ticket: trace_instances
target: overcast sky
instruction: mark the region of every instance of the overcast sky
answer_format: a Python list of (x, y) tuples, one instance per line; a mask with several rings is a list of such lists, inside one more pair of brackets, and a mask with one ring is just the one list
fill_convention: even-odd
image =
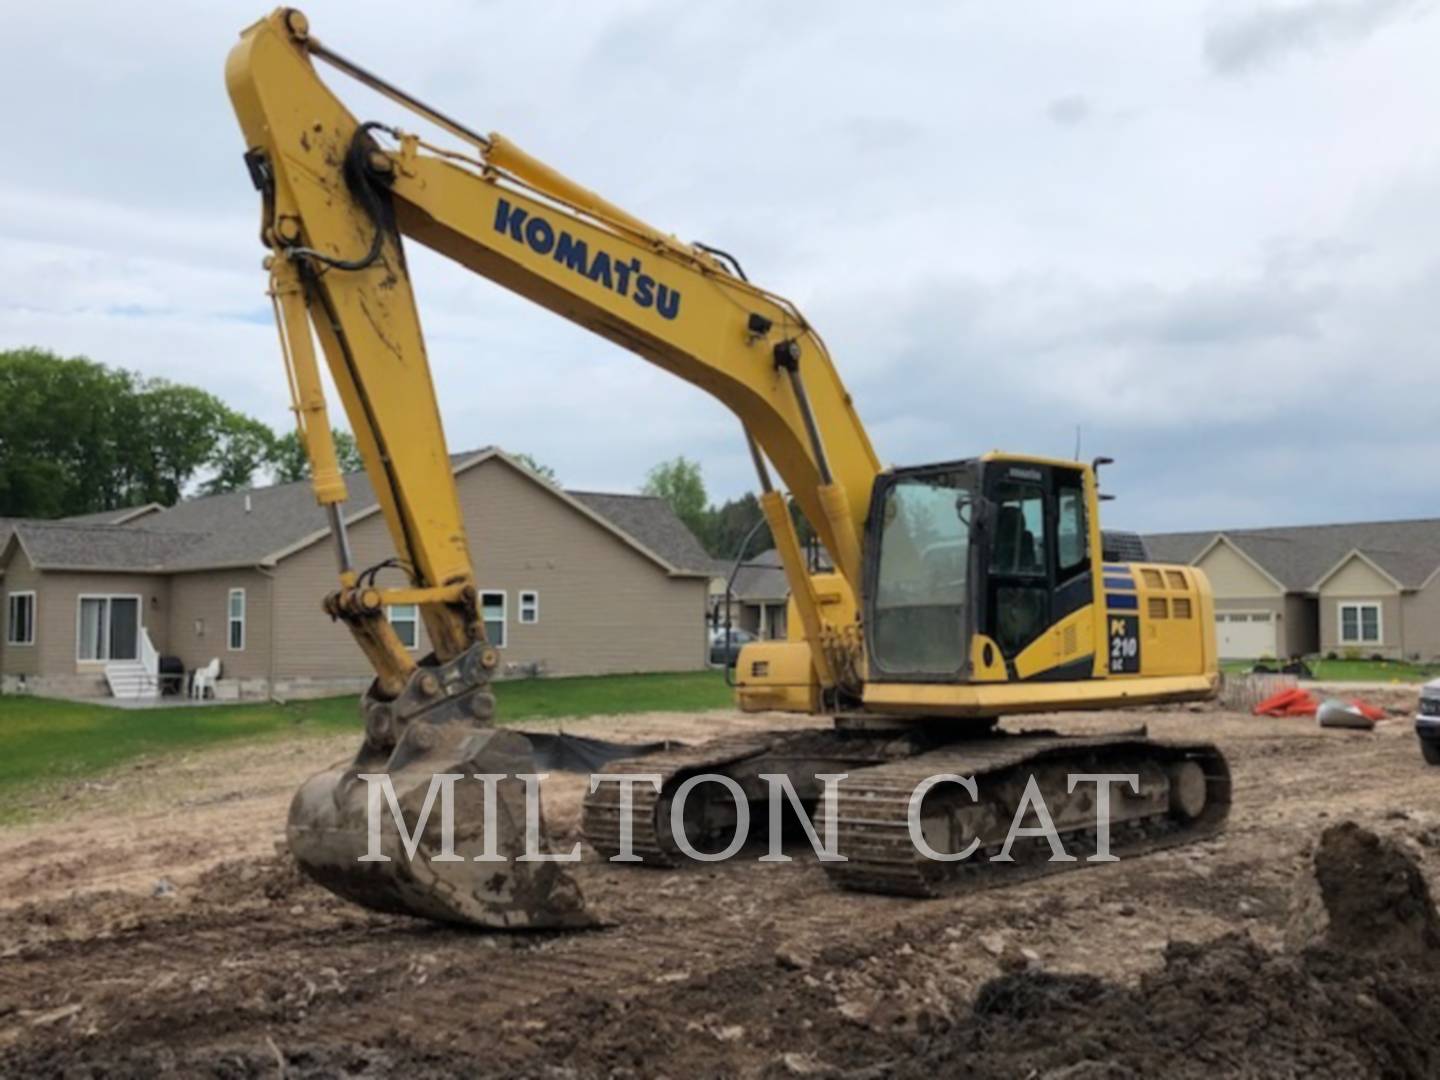
[[(1422, 0), (1306, 0), (1284, 3), (1097, 2), (795, 3), (316, 2), (305, 8), (320, 39), (482, 131), (495, 129), (659, 228), (734, 251), (754, 280), (797, 301), (825, 338), (885, 462), (906, 465), (1002, 449), (1070, 457), (1080, 424), (1084, 456), (1111, 455), (1109, 523), (1158, 530), (1440, 515), (1440, 17)], [(257, 205), (223, 83), (224, 57), (241, 28), (267, 10), (259, 3), (170, 3), (139, 18), (123, 4), (11, 4), (0, 22), (0, 89), (9, 157), (0, 179), (0, 348), (32, 344), (201, 386), (281, 429), (289, 423), (282, 371), (261, 273)], [(452, 449), (497, 444), (551, 464), (568, 487), (635, 490), (653, 463), (680, 453), (700, 459), (713, 497), (746, 491), (752, 477), (736, 420), (698, 390), (425, 252), (411, 262)], [(410, 121), (327, 72), (361, 118)]]

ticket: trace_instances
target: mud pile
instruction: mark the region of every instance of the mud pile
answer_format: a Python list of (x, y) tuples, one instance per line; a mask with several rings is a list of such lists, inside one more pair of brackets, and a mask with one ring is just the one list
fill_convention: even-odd
[[(106, 894), (53, 906), (15, 909), (0, 925), (22, 974), (0, 963), (0, 1076), (536, 1076), (578, 1078), (667, 1076), (1069, 1078), (1260, 1076), (1440, 1077), (1440, 918), (1405, 845), (1348, 824), (1331, 827), (1316, 841), (1293, 916), (1294, 944), (1268, 950), (1241, 932), (1167, 947), (1161, 966), (1131, 983), (1041, 969), (1022, 937), (1036, 922), (1012, 924), (1014, 952), (991, 953), (1006, 973), (979, 986), (955, 962), (979, 951), (955, 910), (905, 908), (905, 918), (870, 923), (865, 934), (808, 937), (802, 950), (786, 921), (750, 920), (716, 967), (694, 963), (695, 938), (628, 941), (619, 931), (581, 938), (468, 935), (352, 911), (305, 881), (286, 858), (217, 867), (175, 895), (137, 898)], [(645, 951), (634, 966), (606, 944)], [(1095, 934), (1112, 916), (1096, 907)], [(588, 971), (574, 961), (588, 947)]]
[[(650, 999), (636, 1024), (637, 1007), (576, 995), (571, 1016), (533, 1019), (533, 1057), (590, 1075), (743, 1071), (766, 1076), (1035, 1077), (1095, 1078), (1249, 1076), (1440, 1077), (1440, 923), (1416, 863), (1399, 845), (1347, 823), (1327, 830), (1314, 851), (1313, 889), (1324, 911), (1301, 949), (1273, 952), (1237, 932), (1200, 944), (1171, 943), (1161, 968), (1131, 986), (1033, 969), (1003, 975), (983, 985), (968, 1008), (948, 1009), (934, 943), (895, 934), (870, 955), (821, 955), (811, 964), (780, 963), (773, 972), (746, 966), (667, 991), (664, 1005)], [(863, 969), (878, 990), (878, 1002), (855, 1008), (855, 973)]]
[(1313, 873), (1303, 878), (1297, 888), (1295, 915), (1286, 942), (1293, 947), (1323, 946), (1348, 952), (1415, 958), (1440, 952), (1440, 921), (1424, 878), (1414, 859), (1395, 840), (1385, 839), (1348, 821), (1326, 829), (1313, 854)]

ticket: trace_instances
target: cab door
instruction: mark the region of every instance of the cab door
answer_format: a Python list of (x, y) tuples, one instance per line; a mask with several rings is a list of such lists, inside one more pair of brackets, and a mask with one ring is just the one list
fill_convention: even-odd
[(984, 632), (995, 642), (1010, 667), (1012, 660), (1057, 622), (1092, 601), (1092, 583), (1083, 471), (1055, 465), (1002, 461), (988, 463), (984, 485), (988, 506), (985, 552)]
[(999, 648), (1008, 663), (1050, 626), (1053, 588), (1050, 553), (1049, 468), (1038, 465), (999, 462), (986, 469), (986, 496), (989, 502), (986, 571), (986, 632)]

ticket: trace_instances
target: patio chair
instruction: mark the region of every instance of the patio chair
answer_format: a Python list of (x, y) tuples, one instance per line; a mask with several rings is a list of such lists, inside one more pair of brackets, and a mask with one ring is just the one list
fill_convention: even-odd
[(213, 698), (215, 693), (215, 685), (219, 678), (221, 663), (217, 656), (205, 667), (196, 669), (191, 676), (189, 696), (193, 699), (204, 699), (207, 695)]

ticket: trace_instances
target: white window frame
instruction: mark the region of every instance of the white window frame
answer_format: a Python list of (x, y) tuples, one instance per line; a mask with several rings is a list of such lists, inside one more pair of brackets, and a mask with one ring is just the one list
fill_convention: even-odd
[[(1383, 604), (1375, 601), (1345, 601), (1337, 604), (1337, 637), (1339, 644), (1349, 646), (1378, 646), (1384, 644), (1383, 617)], [(1375, 609), (1376, 616), (1376, 629), (1377, 637), (1373, 640), (1365, 640), (1363, 633), (1364, 622), (1362, 610), (1367, 608)], [(1345, 638), (1345, 609), (1355, 608), (1355, 626), (1358, 637), (1351, 639)]]
[[(400, 605), (389, 605), (386, 609), (387, 619), (393, 627), (408, 623), (412, 628), (412, 643), (406, 644), (402, 638), (401, 643), (408, 651), (418, 651), (420, 644), (420, 617), (418, 604), (402, 604)], [(411, 613), (408, 617), (397, 618), (395, 613), (397, 608), (408, 608)]]
[[(139, 659), (141, 635), (144, 631), (143, 614), (144, 607), (142, 594), (90, 594), (82, 593), (76, 595), (75, 654), (77, 663), (97, 663), (101, 664)], [(136, 656), (127, 658), (105, 656), (93, 658), (84, 658), (81, 654), (81, 636), (83, 603), (87, 600), (102, 600), (107, 602), (105, 617), (102, 621), (104, 642), (103, 652), (108, 654), (110, 650), (109, 629), (110, 624), (109, 611), (109, 602), (117, 599), (133, 599), (136, 603)]]
[[(533, 589), (519, 590), (518, 597), (518, 622), (522, 625), (536, 625), (540, 620), (540, 610), (539, 591)], [(532, 618), (527, 618), (527, 599)]]
[(500, 596), (500, 615), (501, 633), (499, 641), (490, 640), (488, 644), (497, 649), (505, 649), (508, 639), (508, 595), (505, 590), (497, 589), (479, 589), (478, 594), (479, 608), (482, 625), (488, 622), (485, 615), (485, 596)]
[[(34, 646), (36, 634), (36, 619), (38, 608), (37, 592), (33, 590), (19, 590), (7, 593), (5, 642), (6, 646), (25, 647)], [(14, 600), (28, 597), (30, 604), (29, 639), (22, 641), (14, 638)]]
[[(248, 598), (245, 588), (237, 587), (229, 589), (227, 596), (226, 614), (227, 636), (227, 652), (245, 652), (247, 639)], [(235, 622), (239, 622), (240, 632), (240, 644), (235, 646), (232, 632)], [(234, 599), (238, 595), (240, 599), (240, 614), (238, 618), (233, 614), (232, 605)]]

